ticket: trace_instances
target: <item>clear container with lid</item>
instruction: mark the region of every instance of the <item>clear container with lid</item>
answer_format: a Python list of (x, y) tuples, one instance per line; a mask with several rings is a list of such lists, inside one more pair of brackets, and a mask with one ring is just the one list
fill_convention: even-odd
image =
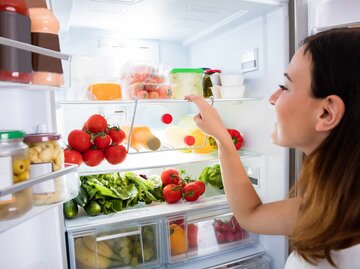
[(202, 83), (203, 73), (203, 69), (199, 68), (175, 68), (170, 71), (170, 82), (171, 88), (173, 92), (173, 98), (178, 99), (184, 99), (185, 95), (190, 95), (192, 94), (202, 96), (203, 94), (203, 87)]
[[(27, 135), (24, 140), (29, 147), (30, 170), (30, 174), (32, 178), (53, 172), (62, 169), (64, 166), (63, 152), (58, 142), (60, 138), (60, 134), (50, 133), (41, 133), (35, 134)], [(58, 202), (64, 199), (67, 194), (66, 182), (64, 177), (60, 177), (55, 179), (42, 182), (37, 184), (32, 187), (33, 195), (33, 203), (36, 205), (46, 205)]]
[[(11, 130), (0, 131), (0, 189), (2, 189), (29, 179), (30, 163), (28, 157), (28, 147), (23, 141), (25, 134), (23, 131)], [(32, 208), (31, 188), (27, 188), (8, 195), (0, 196), (0, 220), (7, 220), (22, 216), (24, 214)]]

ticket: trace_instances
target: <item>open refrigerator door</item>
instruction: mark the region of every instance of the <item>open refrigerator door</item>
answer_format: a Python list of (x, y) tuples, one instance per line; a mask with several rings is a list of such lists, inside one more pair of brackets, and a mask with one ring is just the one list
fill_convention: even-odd
[[(154, 181), (146, 188), (143, 183), (158, 178), (164, 170), (170, 168), (184, 172), (188, 179), (198, 179), (211, 168), (216, 179), (218, 160), (216, 147), (209, 138), (198, 132), (192, 118), (197, 112), (196, 107), (182, 98), (189, 93), (202, 93), (206, 76), (212, 78), (212, 97), (205, 99), (218, 110), (227, 128), (240, 131), (244, 140), (239, 155), (255, 188), (263, 202), (283, 199), (288, 196), (289, 151), (270, 144), (270, 136), (275, 118), (267, 98), (283, 78), (283, 73), (289, 60), (290, 20), (288, 1), (263, 0), (221, 1), (113, 0), (52, 0), (51, 8), (61, 24), (59, 35), (62, 53), (21, 44), (0, 38), (1, 45), (13, 46), (65, 60), (64, 87), (0, 81), (0, 130), (23, 129), (29, 134), (44, 132), (61, 134), (60, 144), (63, 149), (76, 147), (68, 140), (74, 130), (95, 134), (97, 130), (89, 130), (89, 118), (93, 115), (102, 115), (110, 127), (120, 127), (126, 138), (117, 144), (122, 147), (123, 157), (119, 159), (106, 158), (103, 151), (99, 162), (80, 154), (84, 162), (79, 166), (73, 165), (54, 174), (31, 178), (28, 185), (13, 185), (22, 188), (49, 181), (58, 176), (69, 176), (75, 189), (65, 200), (46, 207), (33, 207), (28, 215), (11, 222), (0, 220), (1, 268), (240, 268), (282, 268), (288, 254), (288, 246), (286, 237), (257, 235), (242, 229), (233, 217), (221, 186), (207, 182), (204, 194), (194, 202), (183, 200), (170, 204), (153, 195)], [(65, 221), (63, 214), (63, 203), (78, 198), (79, 182), (88, 196)], [(309, 30), (316, 17), (317, 9), (340, 1), (317, 1), (309, 4)], [(219, 77), (225, 82), (225, 76), (237, 74), (236, 81), (226, 85), (219, 85)], [(17, 192), (17, 187), (1, 187), (0, 197)], [(109, 181), (120, 183), (122, 192), (104, 188)], [(93, 206), (90, 211), (86, 205), (90, 200)], [(342, 24), (337, 20), (331, 26)]]

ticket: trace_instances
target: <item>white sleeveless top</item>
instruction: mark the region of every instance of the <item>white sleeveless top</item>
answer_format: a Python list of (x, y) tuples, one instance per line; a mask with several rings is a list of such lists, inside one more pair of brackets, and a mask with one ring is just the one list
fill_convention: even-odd
[[(360, 243), (351, 247), (337, 251), (332, 251), (331, 256), (338, 269), (360, 269)], [(315, 266), (308, 263), (294, 252), (292, 252), (289, 256), (287, 260), (285, 265), (285, 269), (335, 269), (326, 259), (322, 260)]]

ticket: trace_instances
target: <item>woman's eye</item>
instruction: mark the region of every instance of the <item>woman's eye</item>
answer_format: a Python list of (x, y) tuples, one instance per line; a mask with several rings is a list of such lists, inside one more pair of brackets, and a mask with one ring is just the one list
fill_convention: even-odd
[(288, 90), (288, 88), (283, 85), (280, 84), (278, 85), (281, 90)]

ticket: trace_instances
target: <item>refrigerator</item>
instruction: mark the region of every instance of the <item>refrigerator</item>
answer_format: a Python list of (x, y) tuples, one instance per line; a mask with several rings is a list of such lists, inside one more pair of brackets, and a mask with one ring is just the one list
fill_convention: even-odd
[[(304, 1), (268, 0), (207, 0), (53, 0), (47, 2), (62, 25), (59, 34), (61, 53), (0, 38), (0, 44), (43, 54), (60, 59), (63, 65), (65, 82), (63, 87), (52, 87), (44, 85), (12, 83), (0, 80), (0, 130), (19, 129), (28, 133), (51, 132), (61, 133), (64, 147), (69, 133), (72, 129), (81, 129), (84, 122), (92, 114), (104, 114), (112, 124), (144, 123), (156, 131), (155, 116), (164, 111), (171, 114), (175, 123), (184, 116), (197, 113), (196, 107), (185, 100), (162, 99), (146, 100), (94, 101), (87, 97), (86, 90), (89, 85), (100, 82), (118, 82), (122, 85), (129, 63), (151, 64), (167, 73), (172, 68), (206, 68), (219, 69), (224, 73), (242, 73), (245, 79), (245, 93), (243, 98), (223, 99), (207, 99), (219, 112), (226, 126), (241, 131), (245, 143), (239, 154), (263, 203), (286, 198), (301, 166), (301, 153), (273, 145), (269, 139), (275, 120), (274, 112), (267, 99), (283, 80), (283, 74), (289, 60), (303, 38), (318, 31), (340, 26), (354, 26), (360, 22), (358, 2), (353, 0), (324, 0)], [(103, 164), (93, 167), (71, 165), (53, 174), (32, 178), (25, 186), (48, 181), (59, 176), (67, 177), (69, 195), (61, 202), (47, 206), (34, 206), (27, 214), (14, 220), (0, 221), (0, 267), (9, 269), (36, 268), (189, 268), (283, 268), (289, 252), (288, 239), (283, 236), (258, 235), (242, 230), (242, 240), (220, 243), (215, 237), (214, 226), (217, 221), (230, 222), (232, 215), (224, 194), (207, 186), (205, 195), (195, 202), (164, 203), (145, 205), (115, 213), (90, 217), (82, 212), (70, 221), (64, 219), (62, 203), (76, 197), (79, 186), (79, 176), (130, 171), (140, 174), (158, 174), (166, 167), (176, 167), (197, 178), (205, 166), (212, 166), (218, 163), (216, 152), (206, 154), (186, 153), (177, 149), (162, 148), (153, 152), (139, 152), (130, 150), (124, 162), (117, 165)], [(136, 263), (127, 262), (106, 264), (99, 257), (104, 254), (101, 244), (120, 244), (124, 239), (138, 245), (139, 258)], [(180, 222), (186, 231), (192, 225), (198, 225), (197, 251), (193, 251), (188, 246), (180, 255), (172, 255), (170, 225)], [(87, 240), (93, 251), (83, 253), (77, 246), (78, 239)], [(15, 185), (1, 190), (0, 197), (18, 191)], [(82, 258), (86, 260), (87, 265), (79, 262)], [(149, 259), (148, 248), (152, 251)]]

